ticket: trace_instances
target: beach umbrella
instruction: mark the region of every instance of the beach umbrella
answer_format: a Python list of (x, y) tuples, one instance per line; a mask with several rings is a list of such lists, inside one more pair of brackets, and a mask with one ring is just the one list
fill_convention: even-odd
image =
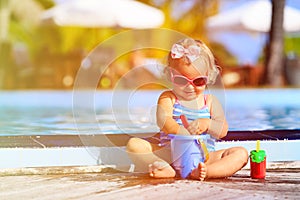
[[(268, 32), (270, 29), (272, 14), (272, 5), (270, 1), (266, 0), (258, 0), (254, 1), (250, 1), (240, 6), (221, 13), (212, 17), (207, 20), (207, 31), (236, 31), (259, 32)], [(285, 6), (284, 11), (284, 21), (283, 25), (285, 32), (300, 32), (300, 11), (289, 6)]]
[(158, 9), (134, 0), (74, 0), (70, 1), (65, 1), (64, 3), (58, 4), (50, 9), (45, 11), (41, 16), (41, 21), (45, 24), (54, 24), (60, 26), (72, 26), (87, 27), (89, 28), (94, 27), (117, 27), (141, 29), (148, 28), (154, 28), (159, 27), (163, 24), (164, 20), (164, 16), (163, 12)]

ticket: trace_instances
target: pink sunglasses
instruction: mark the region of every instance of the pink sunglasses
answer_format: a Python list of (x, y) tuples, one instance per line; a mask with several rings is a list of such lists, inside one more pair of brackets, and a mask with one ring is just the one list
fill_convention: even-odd
[(192, 80), (185, 77), (186, 76), (178, 75), (173, 75), (172, 71), (171, 74), (171, 79), (173, 83), (179, 86), (185, 86), (189, 84), (191, 84), (196, 87), (198, 87), (203, 86), (207, 84), (208, 77), (206, 76), (199, 76), (193, 79)]

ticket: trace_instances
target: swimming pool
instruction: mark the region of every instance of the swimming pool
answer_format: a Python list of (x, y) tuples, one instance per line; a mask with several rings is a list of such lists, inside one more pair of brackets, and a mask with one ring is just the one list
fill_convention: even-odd
[[(73, 106), (73, 91), (2, 91), (0, 94), (0, 136), (19, 135), (59, 135), (90, 134), (96, 134), (135, 133), (154, 132), (159, 130), (155, 124), (155, 116), (156, 102), (161, 91), (139, 91), (134, 93), (125, 90), (121, 91), (98, 91), (94, 93), (94, 101), (92, 106)], [(247, 89), (245, 90), (231, 90), (221, 91), (221, 101), (223, 105), (229, 125), (229, 131), (236, 131), (277, 130), (300, 130), (300, 89)]]
[[(155, 124), (155, 117), (156, 101), (161, 91), (84, 91), (80, 92), (81, 99), (74, 101), (73, 91), (4, 91), (0, 92), (0, 159), (7, 162), (1, 162), (0, 169), (12, 168), (58, 166), (106, 165), (113, 166), (120, 170), (132, 171), (132, 164), (124, 148), (125, 143), (131, 135), (139, 136), (155, 133), (158, 129)], [(248, 89), (246, 90), (226, 90), (214, 91), (215, 95), (219, 96), (224, 107), (229, 124), (230, 130), (228, 135), (233, 135), (226, 140), (239, 140), (234, 142), (217, 142), (216, 149), (220, 149), (235, 146), (243, 146), (250, 151), (255, 148), (255, 139), (262, 138), (261, 145), (268, 154), (268, 161), (288, 161), (292, 162), (300, 160), (299, 154), (300, 116), (300, 89)], [(88, 98), (88, 93), (92, 94), (93, 100)]]

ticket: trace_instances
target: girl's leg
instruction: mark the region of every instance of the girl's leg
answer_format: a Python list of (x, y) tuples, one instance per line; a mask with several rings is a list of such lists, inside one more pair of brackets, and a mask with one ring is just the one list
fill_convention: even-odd
[(228, 149), (216, 151), (214, 152), (210, 152), (209, 156), (209, 160), (206, 163), (202, 164), (204, 163), (199, 164), (198, 168), (192, 171), (191, 176), (194, 179), (203, 180), (206, 178), (221, 178), (228, 177), (232, 175), (238, 171), (247, 164), (248, 160), (248, 152), (245, 148), (241, 147), (234, 147)]
[(149, 172), (150, 176), (157, 178), (175, 177), (175, 170), (170, 166), (168, 162), (159, 157), (153, 153), (154, 151), (160, 154), (165, 153), (163, 148), (158, 149), (156, 148), (147, 141), (139, 138), (132, 138), (128, 141), (126, 149), (129, 156), (135, 165), (136, 169), (136, 171), (141, 172)]

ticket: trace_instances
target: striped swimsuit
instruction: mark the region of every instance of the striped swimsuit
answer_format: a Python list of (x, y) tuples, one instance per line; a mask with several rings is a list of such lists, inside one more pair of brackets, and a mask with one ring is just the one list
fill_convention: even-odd
[[(207, 95), (204, 95), (204, 103), (205, 105), (200, 109), (194, 109), (188, 108), (180, 104), (180, 103), (176, 98), (176, 100), (173, 106), (173, 118), (179, 125), (183, 125), (181, 119), (180, 120), (180, 115), (185, 115), (189, 122), (200, 118), (206, 118), (210, 119), (211, 117), (209, 109), (206, 103), (207, 99)], [(215, 141), (216, 139), (209, 134), (207, 133), (203, 133), (200, 135), (205, 135), (207, 139), (204, 140), (205, 143), (209, 152), (214, 151), (215, 151)], [(162, 132), (161, 133), (161, 139), (162, 139), (166, 138), (166, 134)]]

